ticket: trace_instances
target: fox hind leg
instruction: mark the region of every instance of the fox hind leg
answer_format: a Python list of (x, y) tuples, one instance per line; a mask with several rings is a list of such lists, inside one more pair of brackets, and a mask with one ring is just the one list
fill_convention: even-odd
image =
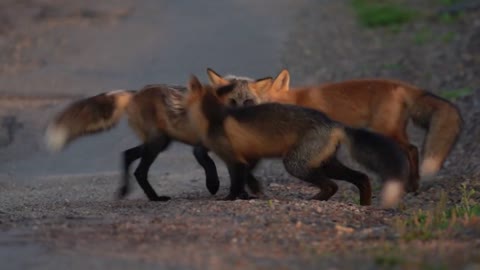
[[(331, 157), (336, 151), (335, 145), (328, 145), (334, 143), (334, 142), (327, 140), (319, 140), (314, 143), (309, 142), (300, 144), (286, 155), (283, 161), (286, 170), (293, 176), (315, 185), (322, 190), (311, 199), (318, 200), (328, 200), (337, 192), (338, 188), (337, 184), (328, 178), (323, 170), (323, 163)], [(312, 160), (316, 162), (312, 167)]]
[(322, 190), (311, 198), (311, 199), (315, 200), (326, 201), (330, 199), (338, 190), (338, 185), (334, 182), (326, 177), (315, 174), (313, 174), (311, 180), (310, 178), (305, 181), (307, 181), (317, 186)]
[(353, 184), (358, 188), (360, 195), (360, 205), (371, 205), (372, 194), (372, 190), (370, 181), (368, 176), (360, 172), (351, 169), (342, 164), (335, 156), (329, 160), (322, 166), (323, 170), (328, 178), (347, 181)]
[(338, 187), (336, 183), (329, 179), (327, 177), (322, 167), (313, 168), (301, 167), (297, 166), (293, 167), (291, 165), (288, 161), (284, 161), (286, 170), (292, 175), (304, 181), (311, 183), (320, 188), (320, 192), (319, 192), (310, 199), (317, 200), (326, 201), (332, 197), (338, 190)]
[(143, 145), (142, 155), (140, 163), (134, 173), (137, 181), (147, 196), (151, 201), (166, 201), (171, 198), (167, 196), (158, 196), (148, 181), (148, 172), (150, 167), (160, 152), (166, 149), (170, 142), (170, 138), (164, 135), (162, 135), (151, 141)]
[(123, 172), (121, 185), (117, 193), (117, 198), (120, 199), (124, 198), (130, 191), (130, 176), (129, 174), (130, 170), (130, 166), (134, 161), (138, 159), (142, 156), (144, 144), (128, 149), (123, 152), (123, 165), (122, 163), (123, 168)]
[(406, 191), (409, 192), (416, 192), (419, 188), (419, 155), (417, 147), (413, 145), (409, 144), (407, 148), (408, 150), (408, 159), (410, 166), (410, 173), (408, 181), (408, 183), (406, 186)]

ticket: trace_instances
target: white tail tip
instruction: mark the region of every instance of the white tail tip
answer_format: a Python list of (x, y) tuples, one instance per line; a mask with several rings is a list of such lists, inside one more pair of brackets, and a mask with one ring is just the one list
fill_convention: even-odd
[(387, 181), (384, 186), (381, 193), (381, 207), (386, 208), (393, 208), (397, 207), (400, 201), (404, 194), (404, 190), (402, 182), (401, 182), (397, 180), (387, 180)]
[(68, 133), (66, 129), (62, 127), (57, 126), (54, 124), (50, 124), (47, 129), (45, 135), (45, 142), (48, 149), (53, 152), (57, 152), (63, 149), (67, 141)]
[(420, 170), (420, 175), (423, 177), (433, 176), (440, 170), (441, 164), (435, 157), (426, 157), (422, 162)]

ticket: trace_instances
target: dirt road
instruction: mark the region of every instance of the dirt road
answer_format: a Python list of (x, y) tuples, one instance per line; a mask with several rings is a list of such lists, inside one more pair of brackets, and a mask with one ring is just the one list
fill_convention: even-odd
[[(54, 268), (89, 269), (207, 269), (315, 269), (399, 267), (442, 269), (454, 266), (476, 267), (480, 261), (480, 230), (472, 229), (449, 238), (404, 242), (393, 224), (395, 218), (409, 216), (406, 212), (358, 206), (355, 188), (341, 184), (340, 191), (330, 202), (309, 201), (315, 189), (288, 176), (279, 162), (267, 161), (255, 172), (267, 188), (267, 199), (227, 202), (216, 200), (227, 192), (228, 180), (225, 168), (217, 158), (222, 187), (217, 197), (210, 196), (204, 186), (203, 172), (195, 162), (189, 147), (176, 144), (157, 158), (150, 174), (151, 183), (159, 194), (172, 196), (173, 200), (163, 203), (149, 202), (137, 187), (128, 199), (119, 202), (113, 198), (119, 179), (120, 152), (139, 143), (124, 123), (113, 131), (80, 140), (58, 154), (46, 153), (42, 140), (43, 128), (54, 113), (76, 98), (118, 88), (136, 89), (148, 83), (184, 84), (192, 72), (206, 81), (205, 68), (210, 66), (219, 72), (258, 77), (273, 75), (283, 67), (289, 67), (294, 85), (364, 76), (386, 76), (411, 81), (434, 91), (469, 87), (475, 90), (467, 97), (456, 99), (465, 117), (466, 130), (442, 173), (421, 194), (408, 196), (404, 202), (407, 209), (428, 208), (437, 204), (442, 190), (447, 192), (449, 205), (461, 200), (460, 184), (464, 182), (480, 192), (480, 130), (478, 126), (480, 111), (478, 48), (473, 45), (480, 34), (477, 12), (468, 12), (457, 22), (441, 27), (434, 21), (414, 24), (397, 35), (360, 28), (348, 4), (341, 1), (181, 1), (127, 0), (105, 1), (5, 0), (0, 2), (0, 261), (3, 269), (50, 269)], [(441, 32), (461, 32), (449, 43), (435, 42), (414, 46), (410, 42), (414, 32), (425, 25)], [(413, 129), (412, 136), (419, 137), (419, 132)], [(471, 199), (478, 202), (479, 192)]]

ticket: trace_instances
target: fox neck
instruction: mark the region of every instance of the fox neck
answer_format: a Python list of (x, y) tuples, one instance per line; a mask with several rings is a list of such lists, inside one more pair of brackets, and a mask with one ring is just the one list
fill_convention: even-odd
[(218, 130), (223, 128), (223, 123), (226, 116), (226, 108), (220, 102), (216, 97), (209, 93), (207, 93), (206, 95), (193, 105), (193, 109), (191, 114), (190, 112), (190, 118), (193, 123), (196, 127), (197, 131), (205, 144), (208, 137), (213, 131)]
[(295, 91), (278, 91), (280, 92), (271, 93), (267, 98), (268, 101), (270, 102), (274, 102), (285, 103), (290, 104), (295, 103), (296, 99), (296, 95)]
[(201, 103), (201, 107), (202, 113), (206, 119), (209, 124), (208, 126), (208, 130), (216, 129), (222, 127), (225, 118), (227, 113), (226, 108), (214, 95), (208, 92), (202, 99)]

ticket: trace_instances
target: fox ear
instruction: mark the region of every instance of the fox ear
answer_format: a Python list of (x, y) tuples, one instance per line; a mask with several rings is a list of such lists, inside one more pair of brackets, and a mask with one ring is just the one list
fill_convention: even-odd
[(217, 86), (225, 85), (229, 84), (229, 81), (225, 79), (220, 75), (210, 68), (207, 68), (207, 74), (212, 85)]
[(283, 69), (275, 79), (272, 86), (272, 91), (277, 92), (281, 92), (288, 91), (289, 89), (290, 77), (289, 73), (287, 69)]
[(191, 76), (190, 80), (188, 84), (188, 89), (193, 93), (201, 93), (203, 91), (203, 87), (202, 85), (196, 76), (192, 75)]
[(270, 89), (273, 83), (273, 78), (271, 77), (265, 77), (267, 78), (262, 78), (255, 81), (249, 83), (249, 89), (250, 89), (255, 92), (259, 95), (262, 95)]

